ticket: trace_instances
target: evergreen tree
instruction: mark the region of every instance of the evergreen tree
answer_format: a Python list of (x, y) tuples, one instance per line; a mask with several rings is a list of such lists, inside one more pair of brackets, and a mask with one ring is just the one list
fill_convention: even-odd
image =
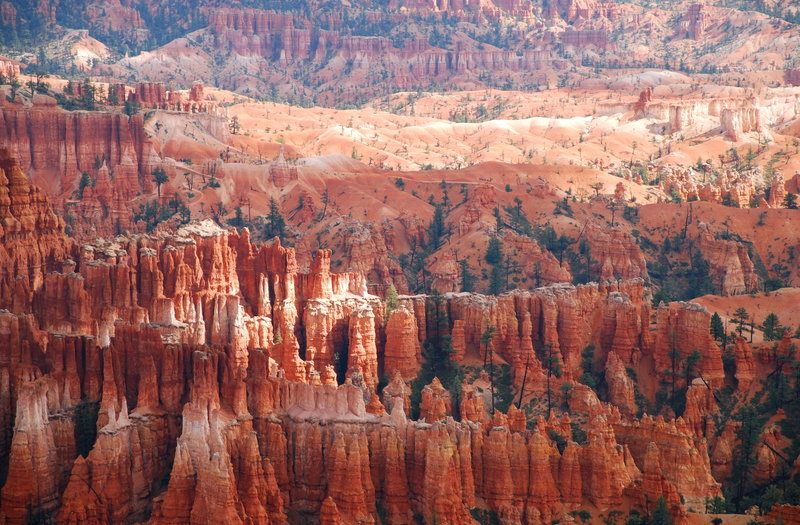
[(81, 107), (87, 110), (93, 110), (97, 109), (96, 98), (97, 90), (87, 77), (82, 84), (81, 94), (79, 102)]
[(461, 274), (461, 291), (466, 292), (473, 292), (476, 279), (475, 275), (471, 271), (467, 261), (462, 259), (459, 262)]
[(789, 209), (798, 209), (798, 199), (796, 194), (789, 192), (788, 191), (784, 199), (784, 205)]
[(595, 376), (594, 365), (594, 356), (595, 346), (591, 344), (586, 346), (582, 352), (582, 359), (581, 366), (583, 370), (583, 373), (580, 378), (580, 382), (588, 386), (594, 390), (597, 387), (598, 381)]
[[(793, 382), (793, 386), (783, 407), (787, 417), (779, 422), (783, 434), (793, 441), (788, 451), (790, 457), (797, 457), (800, 452), (800, 367), (794, 367), (792, 374)], [(791, 349), (793, 354), (795, 349)]]
[(766, 514), (777, 504), (783, 503), (784, 493), (777, 485), (771, 484), (766, 490), (760, 499), (759, 509), (763, 516)]
[(488, 326), (485, 331), (481, 334), (480, 343), (483, 349), (484, 357), (484, 370), (487, 370), (487, 362), (488, 364), (488, 372), (490, 380), (490, 384), (492, 405), (491, 410), (494, 415), (494, 398), (495, 394), (494, 389), (494, 367), (493, 358), (492, 341), (495, 337), (496, 329), (494, 326)]
[(714, 287), (709, 277), (709, 267), (708, 263), (702, 256), (699, 250), (693, 253), (691, 260), (691, 265), (688, 277), (688, 287), (687, 294), (688, 298), (693, 298), (713, 293)]
[(502, 293), (505, 288), (505, 281), (503, 275), (502, 269), (498, 264), (492, 267), (490, 274), (488, 293), (491, 295), (498, 295)]
[(721, 318), (718, 313), (715, 312), (712, 316), (711, 321), (711, 326), (710, 330), (713, 337), (718, 341), (722, 341), (725, 335), (725, 331), (723, 323)]
[(438, 250), (441, 245), (443, 239), (448, 232), (444, 219), (444, 213), (442, 205), (437, 204), (435, 207), (434, 215), (429, 226), (428, 237), (429, 235), (428, 251), (431, 252)]
[(423, 345), (423, 358), (424, 362), (417, 376), (411, 383), (411, 419), (417, 419), (419, 414), (419, 404), (421, 400), (421, 391), (423, 387), (431, 382), (437, 376), (442, 385), (450, 392), (453, 406), (458, 406), (461, 384), (463, 373), (459, 364), (452, 359), (453, 349), (446, 303), (442, 294), (435, 289), (426, 299), (426, 339)]
[(682, 356), (676, 342), (677, 335), (674, 331), (670, 333), (671, 343), (669, 355), (670, 361), (670, 369), (665, 371), (666, 375), (668, 375), (670, 379), (671, 390), (670, 395), (670, 403), (674, 411), (677, 413), (676, 404), (676, 380), (679, 375), (680, 363), (682, 359)]
[(506, 214), (508, 215), (508, 222), (510, 227), (518, 233), (528, 236), (532, 236), (533, 232), (531, 224), (525, 212), (522, 207), (522, 201), (519, 197), (515, 197), (514, 201), (515, 205), (505, 207)]
[(393, 283), (387, 288), (386, 295), (384, 300), (386, 311), (386, 318), (387, 320), (392, 311), (396, 309), (399, 305), (398, 293)]
[(229, 126), (229, 127), (231, 134), (236, 135), (238, 134), (241, 128), (241, 127), (238, 116), (233, 116), (230, 121)]
[(86, 187), (91, 186), (91, 178), (87, 172), (83, 172), (79, 181), (78, 194), (78, 198), (82, 200), (84, 196), (84, 191)]
[(236, 206), (234, 212), (235, 210), (235, 216), (227, 221), (229, 225), (238, 228), (243, 228), (246, 223), (244, 219), (242, 210), (240, 206)]
[(557, 378), (561, 376), (562, 370), (560, 360), (558, 354), (554, 351), (552, 343), (545, 344), (544, 350), (545, 354), (542, 363), (547, 371), (546, 379), (547, 413), (549, 414), (552, 407), (552, 401), (551, 378), (554, 374)]
[(749, 314), (744, 307), (740, 307), (734, 312), (733, 316), (734, 320), (733, 322), (738, 325), (737, 330), (739, 336), (741, 337), (743, 332), (744, 326), (749, 318)]
[(157, 193), (160, 200), (161, 194), (161, 185), (167, 182), (168, 178), (164, 169), (160, 168), (155, 168), (152, 173), (153, 177), (153, 181), (157, 187)]
[(107, 101), (109, 105), (115, 106), (119, 105), (119, 99), (117, 89), (112, 89), (110, 86), (109, 91), (107, 98)]
[(687, 388), (691, 383), (695, 376), (696, 371), (696, 367), (702, 359), (701, 353), (697, 350), (693, 350), (686, 358), (685, 369), (685, 380)]
[(666, 500), (662, 494), (658, 499), (650, 520), (648, 525), (672, 525), (673, 522), (669, 512), (668, 506)]
[(780, 325), (778, 316), (774, 313), (769, 313), (759, 328), (763, 331), (764, 339), (770, 341), (782, 339), (783, 330)]
[(485, 255), (486, 262), (492, 265), (498, 265), (502, 261), (503, 255), (502, 247), (502, 243), (498, 237), (492, 237), (489, 241)]
[(281, 213), (280, 208), (277, 202), (274, 198), (270, 198), (270, 210), (265, 222), (263, 232), (264, 237), (267, 239), (278, 237), (282, 243), (286, 240), (286, 223)]
[(738, 512), (745, 511), (743, 499), (752, 482), (752, 469), (758, 462), (756, 447), (759, 442), (765, 419), (760, 412), (759, 407), (751, 402), (740, 408), (734, 415), (734, 419), (742, 424), (736, 431), (737, 443), (734, 450), (732, 470), (732, 478), (735, 484), (736, 496), (735, 500)]
[(17, 93), (20, 87), (22, 87), (22, 83), (21, 83), (16, 75), (12, 75), (9, 80), (10, 90), (10, 97), (8, 97), (8, 101), (15, 102)]
[(138, 114), (141, 109), (141, 105), (138, 102), (127, 99), (124, 104), (124, 111), (126, 115), (131, 116)]
[(564, 235), (558, 236), (553, 227), (549, 225), (537, 231), (536, 236), (537, 240), (559, 259), (559, 264), (562, 264), (565, 251), (572, 244), (572, 240), (568, 237)]

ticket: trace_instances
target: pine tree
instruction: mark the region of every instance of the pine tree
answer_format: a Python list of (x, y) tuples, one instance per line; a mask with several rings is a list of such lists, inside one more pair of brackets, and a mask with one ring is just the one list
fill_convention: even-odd
[(10, 94), (9, 101), (15, 102), (17, 93), (22, 84), (19, 80), (16, 75), (12, 75), (9, 80), (10, 90)]
[(547, 397), (547, 413), (550, 413), (552, 406), (551, 378), (554, 374), (557, 378), (561, 376), (562, 370), (558, 354), (554, 351), (552, 343), (545, 344), (545, 356), (542, 362), (547, 371), (546, 393)]
[(458, 406), (463, 371), (458, 363), (452, 359), (453, 349), (446, 303), (442, 294), (435, 289), (426, 299), (426, 339), (423, 345), (423, 365), (411, 385), (411, 417), (415, 420), (418, 416), (422, 388), (437, 377), (445, 388), (450, 392), (454, 406)]
[(746, 322), (749, 318), (749, 314), (747, 312), (745, 308), (741, 307), (734, 312), (733, 316), (734, 320), (733, 322), (738, 325), (737, 330), (739, 336), (741, 337)]
[(245, 221), (243, 217), (243, 213), (240, 206), (236, 206), (234, 212), (235, 210), (235, 216), (227, 221), (229, 225), (238, 228), (243, 228), (245, 225)]
[(94, 110), (97, 108), (96, 103), (96, 95), (97, 91), (95, 87), (91, 83), (87, 77), (83, 83), (81, 91), (82, 93), (80, 98), (80, 102), (82, 107), (87, 110)]
[(83, 172), (79, 181), (78, 194), (78, 198), (82, 200), (84, 196), (84, 192), (85, 188), (91, 185), (91, 178), (87, 172)]
[(648, 525), (672, 525), (673, 522), (669, 512), (668, 505), (664, 496), (660, 496), (657, 501), (656, 505)]
[(428, 237), (429, 235), (428, 252), (434, 252), (441, 246), (442, 240), (447, 233), (447, 229), (444, 220), (444, 213), (442, 205), (437, 204), (435, 207), (434, 215), (429, 226)]
[(770, 341), (782, 339), (783, 330), (780, 324), (778, 316), (774, 313), (769, 313), (759, 328), (763, 331), (764, 339)]
[(696, 367), (700, 362), (702, 358), (701, 354), (698, 350), (694, 350), (686, 357), (685, 370), (685, 380), (687, 388), (690, 384), (695, 375), (696, 371)]
[(724, 325), (721, 318), (718, 313), (715, 312), (711, 318), (711, 326), (710, 331), (712, 335), (716, 340), (721, 341), (723, 340), (725, 333)]
[(126, 99), (124, 105), (124, 111), (127, 116), (132, 116), (138, 114), (141, 109), (141, 105), (137, 102), (129, 99)]
[(796, 194), (789, 192), (788, 191), (784, 199), (784, 205), (789, 209), (798, 209), (798, 199)]
[(168, 178), (164, 169), (160, 168), (155, 168), (152, 173), (153, 177), (152, 181), (156, 184), (157, 188), (157, 193), (160, 200), (161, 194), (161, 185), (167, 182)]
[(757, 464), (756, 447), (758, 445), (765, 420), (761, 414), (758, 406), (750, 403), (741, 407), (733, 416), (735, 420), (741, 423), (740, 427), (736, 430), (737, 443), (734, 450), (732, 470), (732, 479), (735, 480), (737, 510), (744, 511), (742, 499), (752, 481), (752, 469)]
[(234, 135), (238, 134), (241, 128), (241, 127), (238, 116), (233, 116), (230, 121), (229, 126), (230, 132)]
[(505, 281), (503, 277), (502, 267), (496, 265), (492, 267), (490, 274), (489, 282), (489, 286), (488, 293), (491, 295), (497, 295), (501, 294), (504, 290)]
[(492, 403), (491, 409), (493, 415), (495, 402), (494, 395), (494, 369), (492, 345), (492, 341), (495, 337), (496, 329), (494, 326), (488, 326), (486, 330), (481, 334), (480, 342), (484, 352), (484, 370), (486, 370), (488, 362), (488, 372), (490, 380), (491, 397)]
[(485, 255), (486, 262), (492, 265), (498, 265), (502, 260), (503, 256), (502, 247), (502, 243), (498, 237), (492, 237), (489, 241)]
[(392, 283), (387, 290), (386, 295), (384, 300), (386, 311), (386, 318), (387, 320), (392, 311), (396, 309), (399, 305), (398, 293), (394, 285)]
[(515, 197), (514, 201), (515, 205), (505, 207), (506, 214), (508, 215), (509, 226), (518, 233), (528, 236), (532, 236), (533, 232), (530, 222), (525, 212), (522, 207), (522, 201), (519, 197)]
[(270, 210), (267, 216), (263, 231), (264, 237), (267, 239), (278, 237), (282, 243), (285, 241), (286, 235), (286, 223), (281, 213), (280, 208), (277, 202), (274, 198), (270, 198)]
[(670, 398), (671, 405), (677, 414), (676, 406), (676, 380), (678, 376), (680, 364), (682, 356), (676, 342), (677, 335), (674, 331), (670, 333), (671, 341), (671, 345), (669, 354), (671, 366), (670, 370), (666, 371), (670, 378), (671, 389)]
[(474, 274), (471, 271), (467, 261), (463, 259), (459, 261), (461, 273), (461, 292), (473, 292), (476, 278)]

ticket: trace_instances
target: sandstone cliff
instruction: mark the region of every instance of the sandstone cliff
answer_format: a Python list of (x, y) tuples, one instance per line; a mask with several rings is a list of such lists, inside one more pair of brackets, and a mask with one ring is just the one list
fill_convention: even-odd
[[(45, 201), (11, 161), (4, 162), (0, 190), (5, 189), (3, 260), (15, 271), (4, 278), (12, 311), (0, 312), (0, 405), (0, 468), (8, 474), (0, 493), (0, 514), (11, 524), (44, 514), (58, 523), (104, 523), (145, 520), (166, 524), (220, 519), (228, 523), (285, 523), (288, 513), (334, 523), (373, 523), (380, 508), (393, 523), (413, 523), (415, 513), (438, 523), (471, 524), (470, 509), (481, 505), (514, 524), (552, 521), (588, 502), (606, 510), (620, 505), (627, 494), (640, 502), (664, 494), (678, 515), (683, 512), (678, 493), (692, 504), (719, 493), (707, 447), (695, 421), (635, 418), (633, 387), (624, 367), (637, 367), (651, 352), (660, 370), (673, 345), (683, 354), (700, 343), (702, 376), (715, 385), (723, 378), (719, 350), (708, 338), (708, 313), (688, 305), (674, 304), (658, 310), (655, 339), (650, 332), (650, 296), (641, 279), (577, 286), (559, 285), (493, 297), (459, 293), (444, 296), (459, 360), (481, 356), (480, 336), (490, 324), (497, 330), (492, 344), (497, 359), (511, 364), (514, 388), (525, 384), (525, 399), (573, 384), (570, 400), (557, 393), (553, 412), (528, 422), (524, 409), (492, 413), (484, 398), (485, 376), (467, 384), (456, 398), (436, 379), (420, 390), (420, 420), (410, 420), (412, 390), (406, 382), (420, 367), (427, 326), (425, 296), (400, 296), (400, 306), (387, 315), (383, 300), (368, 293), (363, 273), (331, 273), (329, 251), (317, 251), (307, 272), (300, 272), (293, 248), (251, 244), (248, 230), (229, 232), (210, 222), (193, 223), (173, 233), (137, 234), (73, 246)], [(582, 367), (582, 350), (595, 344), (597, 363), (604, 363), (612, 404), (602, 403), (588, 386), (573, 381)], [(564, 372), (549, 383), (544, 370), (555, 359)], [(380, 401), (375, 392), (382, 375), (394, 374)], [(737, 378), (746, 383), (748, 357), (743, 349)], [(573, 442), (573, 428), (584, 430), (586, 441)], [(696, 399), (692, 414), (708, 412)]]

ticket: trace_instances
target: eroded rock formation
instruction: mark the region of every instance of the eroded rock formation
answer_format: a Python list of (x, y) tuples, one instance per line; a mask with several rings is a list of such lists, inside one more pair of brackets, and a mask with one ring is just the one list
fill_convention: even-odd
[[(24, 522), (34, 512), (66, 524), (141, 521), (163, 524), (219, 519), (228, 523), (285, 523), (288, 512), (330, 523), (373, 523), (380, 507), (393, 523), (412, 523), (415, 513), (440, 523), (471, 523), (469, 509), (481, 504), (513, 524), (553, 521), (588, 501), (604, 510), (619, 505), (626, 493), (641, 502), (661, 494), (681, 513), (680, 493), (692, 504), (720, 494), (698, 417), (712, 409), (692, 400), (692, 421), (637, 418), (632, 380), (625, 371), (652, 353), (659, 370), (675, 347), (683, 356), (698, 346), (702, 358), (697, 368), (712, 385), (722, 381), (721, 356), (708, 335), (708, 312), (678, 302), (659, 309), (655, 339), (650, 332), (650, 297), (641, 279), (575, 286), (561, 285), (491, 297), (464, 293), (447, 294), (441, 301), (453, 324), (435, 328), (453, 337), (456, 361), (482, 356), (481, 334), (494, 325), (493, 353), (498, 361), (510, 364), (513, 383), (526, 397), (572, 389), (569, 400), (556, 392), (553, 412), (530, 423), (523, 408), (490, 414), (485, 375), (465, 384), (456, 398), (436, 379), (420, 390), (420, 420), (411, 420), (413, 391), (407, 382), (421, 367), (421, 349), (429, 330), (424, 296), (400, 296), (399, 306), (387, 315), (384, 301), (368, 293), (363, 273), (331, 273), (329, 251), (318, 251), (305, 274), (299, 270), (294, 249), (279, 244), (253, 246), (248, 231), (226, 231), (209, 221), (190, 224), (174, 233), (122, 236), (75, 246), (39, 192), (12, 161), (5, 160), (0, 181), (0, 216), (3, 220), (4, 299), (9, 310), (0, 312), (0, 469), (8, 473), (0, 494), (0, 512), (9, 524)], [(595, 362), (604, 364), (612, 404), (601, 402), (589, 387), (576, 381), (588, 345), (595, 345)], [(736, 356), (740, 382), (747, 381), (747, 355)], [(392, 378), (379, 399), (375, 387), (389, 373)], [(557, 362), (564, 373), (548, 378), (545, 369)], [(586, 442), (573, 442), (573, 428), (584, 428)], [(555, 411), (568, 403), (570, 414)]]

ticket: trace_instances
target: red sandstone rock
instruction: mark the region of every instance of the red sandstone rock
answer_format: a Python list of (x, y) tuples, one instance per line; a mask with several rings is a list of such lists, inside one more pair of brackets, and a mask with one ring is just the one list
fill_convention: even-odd
[(418, 372), (421, 358), (421, 351), (417, 329), (416, 319), (412, 310), (403, 305), (390, 313), (386, 328), (386, 344), (384, 352), (384, 374), (392, 378), (396, 370), (406, 380), (411, 380), (415, 378)]
[(443, 419), (450, 414), (452, 410), (450, 394), (442, 385), (438, 378), (435, 377), (431, 383), (423, 388), (422, 393), (422, 400), (420, 403), (420, 419), (424, 419), (427, 422), (432, 423)]
[(689, 386), (686, 395), (686, 407), (682, 417), (693, 432), (694, 436), (698, 438), (706, 437), (710, 438), (713, 434), (715, 430), (715, 426), (713, 416), (717, 413), (718, 409), (716, 400), (714, 396), (714, 391), (700, 378), (695, 378)]
[[(406, 420), (410, 390), (398, 371), (383, 392), (386, 415), (376, 399), (354, 385), (336, 386), (333, 358), (338, 353), (349, 352), (352, 383), (376, 381), (382, 355), (415, 356), (426, 328), (424, 298), (404, 298), (395, 322), (403, 329), (397, 338), (412, 348), (382, 346), (383, 310), (379, 299), (366, 294), (363, 276), (330, 273), (327, 252), (319, 253), (307, 275), (299, 272), (293, 248), (251, 245), (248, 233), (229, 233), (205, 222), (168, 234), (124, 237), (88, 244), (61, 265), (15, 300), (34, 315), (0, 314), (0, 448), (9, 451), (9, 480), (0, 492), (4, 514), (22, 518), (29, 500), (57, 513), (59, 523), (134, 521), (152, 504), (152, 523), (183, 523), (213, 519), (234, 523), (284, 523), (288, 509), (339, 522), (373, 522), (379, 498), (393, 523), (410, 523), (414, 512), (449, 523), (470, 523), (469, 509), (484, 501), (504, 519), (514, 523), (555, 519), (564, 508), (576, 508), (584, 495), (598, 506), (613, 506), (641, 476), (633, 460), (642, 463), (651, 441), (658, 448), (661, 491), (673, 502), (678, 492), (692, 502), (720, 493), (710, 474), (712, 466), (724, 466), (724, 444), (715, 443), (712, 465), (701, 432), (712, 410), (692, 385), (687, 396), (687, 421), (629, 420), (583, 385), (576, 384), (570, 402), (576, 419), (555, 414), (528, 433), (525, 413), (512, 407), (507, 416), (497, 411), (489, 424), (478, 393), (464, 387), (460, 407), (451, 407), (450, 395), (436, 379), (423, 390), (420, 410), (426, 424)], [(663, 360), (674, 329), (682, 353), (699, 343), (703, 376), (716, 381), (715, 356), (702, 335), (708, 333), (708, 313), (676, 304), (659, 311), (655, 345), (649, 334), (649, 298), (640, 280), (577, 287), (559, 286), (489, 298), (462, 293), (445, 298), (462, 355), (478, 355), (480, 335), (489, 324), (497, 328), (493, 350), (519, 373), (527, 366), (526, 393), (543, 393), (545, 377), (537, 353), (549, 348), (564, 362), (565, 382), (579, 369), (582, 348), (596, 343), (598, 361), (608, 360), (609, 384), (619, 405), (630, 406), (630, 390), (623, 367), (636, 364), (643, 350)], [(10, 260), (25, 260), (31, 246), (63, 238), (58, 229), (47, 228), (47, 203), (24, 206), (8, 208), (16, 218), (37, 209), (35, 222), (19, 242), (4, 243)], [(82, 397), (100, 402), (99, 435), (87, 457), (76, 459), (70, 411)], [(556, 430), (569, 441), (579, 414), (587, 415), (588, 446), (570, 443), (561, 455), (546, 432)], [(170, 485), (154, 501), (151, 494), (168, 472)], [(17, 419), (13, 440), (8, 438), (14, 411)], [(448, 419), (456, 408), (466, 422)]]
[(742, 337), (737, 337), (734, 347), (734, 353), (736, 368), (735, 376), (738, 383), (738, 388), (743, 391), (747, 391), (753, 383), (755, 379), (755, 364), (752, 351), (750, 347)]
[(478, 392), (474, 386), (465, 381), (462, 385), (461, 397), (459, 405), (460, 417), (462, 421), (471, 421), (479, 423), (489, 423), (489, 418), (482, 395)]
[(682, 361), (695, 350), (699, 351), (701, 355), (698, 371), (707, 382), (713, 387), (718, 388), (724, 379), (724, 371), (722, 365), (721, 351), (710, 334), (710, 313), (700, 306), (694, 303), (684, 303), (680, 302), (661, 306), (657, 312), (657, 331), (654, 352), (656, 372), (662, 374), (667, 370), (671, 370), (672, 362), (670, 355), (674, 348), (678, 352)]
[(605, 371), (605, 376), (608, 387), (608, 401), (619, 408), (622, 414), (629, 417), (634, 416), (637, 412), (638, 408), (635, 402), (633, 381), (628, 375), (624, 365), (614, 352), (609, 353)]
[(332, 497), (328, 496), (324, 501), (321, 508), (319, 521), (320, 525), (338, 525), (343, 523), (342, 519), (335, 502)]
[[(621, 421), (615, 425), (614, 429), (619, 442), (627, 445), (633, 458), (642, 465), (651, 442), (655, 443), (660, 456), (660, 471), (664, 478), (675, 486), (678, 492), (683, 495), (687, 505), (698, 509), (705, 496), (721, 494), (720, 485), (712, 475), (706, 438), (694, 438), (685, 422), (680, 418), (674, 421), (665, 421), (662, 417), (654, 418), (645, 415), (640, 421), (633, 424)], [(691, 467), (680, 467), (683, 465), (691, 465)]]
[(639, 98), (637, 102), (634, 106), (634, 111), (636, 116), (640, 117), (645, 115), (647, 106), (652, 100), (652, 88), (649, 87), (640, 92)]
[(63, 220), (54, 214), (42, 192), (30, 183), (14, 159), (10, 158), (7, 150), (0, 150), (0, 258), (3, 262), (3, 267), (0, 271), (0, 307), (17, 312), (30, 312), (33, 292), (43, 285), (46, 273), (55, 269), (63, 261), (74, 255), (73, 243), (63, 234)]
[(58, 506), (60, 474), (55, 437), (55, 425), (49, 420), (48, 391), (56, 386), (50, 378), (42, 378), (20, 384), (19, 389), (13, 438), (10, 449), (7, 479), (0, 493), (0, 508), (7, 521), (23, 523), (28, 511), (28, 505), (46, 512), (55, 510)]
[(589, 243), (592, 259), (596, 261), (596, 266), (593, 270), (593, 275), (597, 275), (601, 280), (630, 279), (640, 277), (646, 279), (648, 278), (645, 259), (641, 250), (633, 238), (621, 229), (615, 228), (602, 228), (593, 224), (585, 233)]
[(330, 459), (327, 466), (329, 479), (328, 488), (329, 497), (335, 502), (343, 523), (364, 523), (373, 522), (370, 513), (373, 509), (368, 508), (368, 503), (366, 497), (365, 484), (371, 485), (371, 479), (362, 479), (362, 460), (368, 462), (368, 458), (361, 458), (361, 444), (357, 437), (346, 443), (343, 434), (337, 434), (334, 440)]
[(765, 523), (783, 523), (787, 525), (797, 525), (800, 521), (800, 506), (794, 506), (786, 504), (781, 505), (775, 505), (765, 518)]
[(734, 240), (715, 239), (710, 233), (704, 233), (700, 236), (698, 247), (702, 253), (704, 259), (708, 262), (710, 267), (709, 271), (712, 281), (722, 295), (729, 295), (743, 293), (757, 289), (758, 285), (758, 278), (755, 273), (755, 269), (744, 245)]
[(574, 442), (569, 442), (559, 462), (558, 481), (559, 479), (559, 489), (561, 496), (561, 500), (567, 507), (574, 507), (579, 506), (583, 498), (581, 469), (579, 457), (580, 449)]
[(151, 140), (146, 137), (141, 116), (128, 117), (120, 114), (89, 112), (66, 112), (56, 109), (41, 109), (34, 111), (25, 111), (6, 107), (0, 113), (0, 122), (4, 123), (0, 132), (0, 142), (11, 145), (10, 154), (19, 160), (21, 168), (32, 175), (33, 180), (49, 194), (54, 195), (71, 192), (77, 188), (81, 172), (94, 173), (96, 159), (104, 158), (115, 175), (115, 184), (127, 199), (139, 192), (153, 190), (150, 172), (158, 165)]
[(705, 31), (708, 25), (708, 18), (706, 10), (702, 4), (691, 4), (686, 15), (688, 22), (688, 37), (694, 40), (702, 40), (705, 34)]
[[(529, 494), (526, 504), (526, 514), (532, 514), (547, 523), (561, 508), (559, 493), (553, 475), (551, 464), (551, 458), (553, 454), (552, 445), (549, 439), (540, 432), (534, 432), (529, 443), (529, 459), (530, 463), (529, 477), (530, 481)], [(559, 456), (556, 450), (555, 455)]]

